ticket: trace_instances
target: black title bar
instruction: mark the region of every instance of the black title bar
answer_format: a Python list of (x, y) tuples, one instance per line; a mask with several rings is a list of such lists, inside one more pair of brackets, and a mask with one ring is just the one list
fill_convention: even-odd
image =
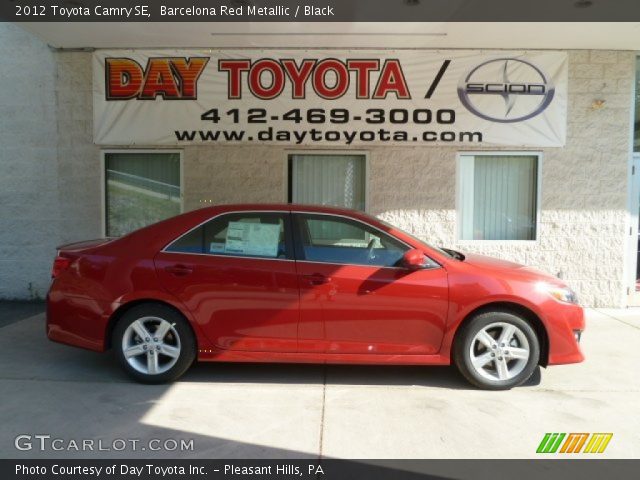
[(496, 460), (381, 460), (296, 459), (262, 460), (167, 460), (131, 460), (123, 459), (101, 460), (15, 460), (0, 460), (0, 477), (4, 480), (77, 480), (81, 479), (110, 480), (128, 479), (199, 480), (265, 480), (269, 479), (286, 480), (414, 480), (437, 479), (494, 480), (498, 478), (514, 478), (519, 480), (620, 479), (637, 478), (639, 460), (576, 459)]
[(191, 21), (208, 22), (560, 22), (631, 22), (640, 21), (640, 1), (636, 0), (225, 0), (12, 0), (0, 0), (0, 19), (15, 22), (187, 22)]

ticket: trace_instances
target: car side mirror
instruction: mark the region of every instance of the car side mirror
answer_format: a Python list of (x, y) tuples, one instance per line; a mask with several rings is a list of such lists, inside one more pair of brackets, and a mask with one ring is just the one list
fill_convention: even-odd
[(417, 249), (411, 249), (404, 253), (402, 260), (402, 265), (409, 270), (414, 271), (425, 267), (426, 263), (426, 258), (424, 254), (421, 250)]

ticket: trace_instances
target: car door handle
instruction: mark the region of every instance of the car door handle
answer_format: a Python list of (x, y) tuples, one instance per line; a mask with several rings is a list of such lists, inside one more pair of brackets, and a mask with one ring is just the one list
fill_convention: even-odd
[(173, 265), (165, 267), (165, 271), (166, 271), (171, 274), (177, 276), (185, 276), (191, 273), (192, 273), (192, 268), (185, 266), (186, 265), (176, 264), (178, 265)]
[(316, 273), (316, 274), (303, 275), (303, 279), (304, 277), (310, 284), (315, 285), (320, 285), (328, 283), (331, 281), (331, 277), (325, 276), (326, 275)]

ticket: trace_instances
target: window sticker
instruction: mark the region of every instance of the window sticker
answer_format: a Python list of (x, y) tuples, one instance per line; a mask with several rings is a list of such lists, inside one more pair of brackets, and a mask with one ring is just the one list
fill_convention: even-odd
[(280, 224), (269, 224), (238, 222), (229, 222), (226, 239), (225, 248), (226, 253), (272, 257), (277, 257), (280, 228)]
[(225, 243), (219, 242), (211, 242), (210, 245), (209, 249), (209, 253), (225, 253)]

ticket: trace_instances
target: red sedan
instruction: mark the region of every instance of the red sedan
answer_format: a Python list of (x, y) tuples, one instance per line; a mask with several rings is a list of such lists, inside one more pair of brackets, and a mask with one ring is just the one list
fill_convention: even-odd
[(288, 205), (227, 205), (193, 211), (147, 227), (120, 238), (95, 240), (60, 247), (53, 266), (53, 280), (47, 298), (47, 335), (51, 340), (98, 351), (113, 348), (125, 370), (138, 381), (156, 383), (178, 379), (194, 361), (448, 365), (453, 361), (465, 377), (478, 388), (505, 389), (526, 382), (538, 365), (577, 363), (584, 359), (578, 344), (585, 324), (583, 311), (571, 290), (556, 278), (510, 262), (433, 247), (365, 213), (335, 208)]

